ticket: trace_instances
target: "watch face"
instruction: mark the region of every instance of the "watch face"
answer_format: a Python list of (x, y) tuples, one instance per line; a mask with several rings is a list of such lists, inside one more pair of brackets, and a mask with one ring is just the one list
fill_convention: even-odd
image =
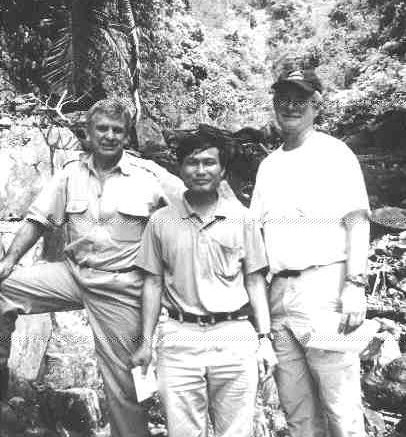
[(267, 339), (272, 340), (273, 338), (272, 334), (270, 333), (260, 333), (258, 334), (258, 338), (259, 340), (263, 339)]

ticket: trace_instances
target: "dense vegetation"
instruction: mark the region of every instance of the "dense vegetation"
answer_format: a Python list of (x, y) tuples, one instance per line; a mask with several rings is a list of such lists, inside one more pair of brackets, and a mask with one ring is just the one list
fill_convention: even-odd
[[(268, 120), (270, 108), (267, 93), (270, 84), (283, 65), (304, 64), (317, 67), (333, 98), (328, 127), (341, 136), (348, 134), (347, 127), (358, 122), (367, 122), (384, 110), (403, 103), (405, 94), (406, 6), (401, 0), (382, 2), (375, 0), (314, 1), (312, 6), (301, 0), (261, 0), (222, 2), (211, 0), (204, 2), (180, 0), (156, 0), (152, 1), (132, 1), (133, 10), (141, 39), (140, 44), (142, 60), (142, 97), (149, 114), (164, 125), (175, 127), (200, 121), (206, 121), (231, 128), (247, 125), (263, 126)], [(13, 82), (21, 92), (49, 93), (50, 87), (43, 77), (47, 67), (46, 58), (76, 2), (72, 0), (33, 0), (22, 2), (2, 0), (0, 6), (2, 12), (0, 27), (1, 66), (8, 71)], [(112, 90), (108, 87), (119, 86), (112, 76), (120, 76), (119, 65), (113, 75), (105, 77), (108, 54), (90, 53), (93, 62), (88, 72), (108, 92)], [(114, 1), (105, 1), (107, 14), (104, 18), (114, 21)], [(107, 43), (100, 36), (100, 47)], [(88, 20), (96, 21), (91, 15)]]
[[(169, 0), (135, 1), (131, 2), (139, 36), (141, 69), (140, 93), (144, 116), (153, 120), (162, 128), (191, 128), (201, 121), (235, 131), (247, 125), (261, 129), (270, 147), (274, 141), (269, 126), (272, 115), (270, 85), (282, 68), (300, 66), (315, 66), (326, 87), (326, 104), (318, 121), (320, 128), (348, 141), (358, 153), (401, 153), (406, 133), (406, 4), (401, 0), (380, 1), (376, 0), (312, 0), (311, 5), (303, 0), (235, 0), (224, 2), (213, 0)], [(47, 95), (54, 91), (46, 75), (48, 67), (46, 59), (59, 35), (58, 31), (69, 22), (73, 8), (78, 5), (106, 5), (100, 16), (87, 15), (89, 25), (102, 27), (109, 23), (117, 23), (108, 32), (99, 33), (99, 49), (96, 45), (88, 54), (89, 62), (84, 67), (95, 95), (128, 94), (131, 87), (117, 53), (121, 51), (128, 60), (132, 57), (125, 34), (113, 50), (108, 35), (124, 33), (120, 27), (119, 1), (35, 0), (25, 1), (1, 0), (0, 47), (0, 67), (8, 71), (10, 80), (18, 91)], [(253, 144), (242, 155), (252, 157), (246, 183), (252, 181), (257, 161), (264, 156), (264, 151)], [(405, 189), (389, 201), (398, 202), (406, 197)]]

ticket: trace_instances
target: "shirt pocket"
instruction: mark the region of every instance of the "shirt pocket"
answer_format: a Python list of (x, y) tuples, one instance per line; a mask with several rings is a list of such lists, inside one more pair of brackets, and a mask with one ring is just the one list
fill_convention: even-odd
[(237, 243), (231, 243), (228, 241), (222, 241), (218, 239), (211, 239), (211, 243), (210, 246), (214, 263), (213, 269), (217, 276), (226, 280), (231, 281), (235, 279), (242, 270), (242, 263), (244, 256), (244, 251), (242, 246)]
[(111, 235), (113, 239), (120, 241), (129, 241), (136, 242), (140, 241), (150, 215), (150, 211), (147, 205), (127, 205), (119, 205), (117, 209), (118, 213), (118, 217), (111, 226)]
[(72, 199), (67, 202), (66, 208), (67, 222), (67, 230), (71, 241), (76, 239), (82, 236), (88, 232), (91, 225), (91, 221), (87, 214), (88, 208), (88, 201), (83, 199)]
[(86, 200), (69, 200), (67, 204), (66, 209), (66, 213), (69, 214), (80, 214), (85, 212), (88, 208), (88, 201)]

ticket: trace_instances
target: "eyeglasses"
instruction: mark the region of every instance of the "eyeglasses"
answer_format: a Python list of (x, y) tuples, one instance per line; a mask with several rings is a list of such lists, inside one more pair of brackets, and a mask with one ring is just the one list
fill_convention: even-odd
[(311, 100), (307, 99), (290, 99), (281, 97), (279, 98), (275, 98), (274, 101), (275, 106), (282, 107), (291, 107), (295, 108), (302, 109), (306, 108), (311, 102)]

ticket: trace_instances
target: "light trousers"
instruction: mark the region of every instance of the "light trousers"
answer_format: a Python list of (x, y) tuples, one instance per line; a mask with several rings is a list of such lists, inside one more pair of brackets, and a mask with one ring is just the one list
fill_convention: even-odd
[(159, 386), (167, 416), (169, 437), (207, 437), (210, 420), (216, 437), (252, 437), (256, 394), (258, 381), (258, 369), (256, 355), (258, 344), (256, 332), (248, 320), (222, 322), (214, 325), (200, 326), (196, 323), (179, 322), (169, 319), (159, 325), (157, 351)]
[(275, 339), (273, 343), (278, 360), (275, 377), (282, 407), (285, 411), (291, 437), (365, 437), (365, 431), (361, 400), (360, 373), (359, 357), (356, 353), (308, 348), (306, 344), (320, 317), (327, 321), (326, 315), (337, 313), (340, 309), (340, 295), (345, 273), (345, 263), (337, 263), (307, 270), (297, 277), (282, 278), (275, 277), (271, 284), (269, 297), (270, 301), (272, 328)]
[(10, 357), (10, 336), (14, 329), (16, 317), (20, 314), (30, 314), (85, 309), (94, 337), (96, 354), (102, 375), (109, 408), (109, 419), (112, 437), (148, 437), (146, 416), (142, 407), (138, 405), (130, 371), (130, 357), (139, 344), (141, 321), (139, 305), (139, 296), (142, 280), (140, 273), (136, 271), (124, 273), (114, 273), (78, 267), (69, 261), (50, 263), (39, 263), (31, 267), (18, 268), (1, 284), (0, 303), (0, 357)]

